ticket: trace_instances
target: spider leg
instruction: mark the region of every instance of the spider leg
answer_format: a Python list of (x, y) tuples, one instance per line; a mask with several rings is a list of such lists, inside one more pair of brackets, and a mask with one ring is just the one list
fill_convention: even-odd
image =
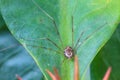
[(61, 51), (58, 51), (51, 48), (49, 48), (42, 46), (35, 45), (25, 44), (25, 45), (34, 47), (41, 48), (47, 50), (54, 51), (52, 52), (60, 53), (61, 55)]
[(55, 43), (55, 42), (48, 38), (45, 37), (43, 38), (32, 39), (28, 39), (20, 38), (22, 39), (30, 41), (34, 41), (45, 40), (49, 41), (51, 43), (61, 51), (63, 50)]
[[(92, 33), (85, 38), (84, 41), (81, 42), (81, 44), (79, 44), (76, 48), (77, 51), (79, 47), (86, 41), (95, 33), (101, 29), (103, 27), (105, 27), (103, 26), (107, 24), (108, 23), (104, 23), (103, 25), (99, 27)], [(79, 43), (79, 42), (78, 41), (78, 43)]]
[(51, 19), (57, 32), (57, 34), (59, 37), (60, 41), (62, 45), (62, 49), (63, 48), (63, 44), (59, 31), (57, 27), (57, 25), (53, 17), (51, 16), (44, 10), (33, 0), (31, 1), (37, 6), (39, 10), (43, 12), (47, 17)]
[(19, 44), (16, 44), (12, 45), (8, 47), (1, 49), (0, 52), (1, 52), (8, 49), (12, 48), (18, 45)]
[(72, 48), (74, 45), (74, 20), (72, 15)]
[(84, 33), (84, 31), (82, 31), (75, 45), (73, 49), (76, 50), (77, 47), (80, 41), (80, 40)]

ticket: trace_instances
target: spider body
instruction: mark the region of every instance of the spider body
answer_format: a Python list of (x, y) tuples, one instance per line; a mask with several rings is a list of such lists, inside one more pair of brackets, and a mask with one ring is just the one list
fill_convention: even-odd
[(74, 50), (69, 46), (67, 46), (64, 51), (64, 53), (65, 57), (70, 58), (72, 58), (74, 55)]

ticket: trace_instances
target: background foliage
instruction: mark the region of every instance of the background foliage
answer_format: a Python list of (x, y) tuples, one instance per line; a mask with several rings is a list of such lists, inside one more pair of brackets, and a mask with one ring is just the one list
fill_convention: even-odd
[(23, 80), (42, 80), (43, 78), (42, 74), (37, 66), (31, 57), (18, 41), (13, 37), (6, 26), (6, 25), (1, 15), (0, 18), (0, 80), (17, 80), (16, 78), (16, 74), (17, 74), (23, 78)]
[(119, 77), (120, 71), (119, 73), (120, 67), (120, 25), (118, 25), (118, 27), (111, 38), (107, 43), (101, 50), (98, 54), (93, 61), (91, 65), (91, 71), (92, 75), (91, 73), (92, 77), (91, 76), (92, 80), (101, 80), (101, 79), (103, 76), (108, 67), (110, 66), (112, 67), (112, 71), (110, 76), (110, 80), (120, 80), (120, 75)]

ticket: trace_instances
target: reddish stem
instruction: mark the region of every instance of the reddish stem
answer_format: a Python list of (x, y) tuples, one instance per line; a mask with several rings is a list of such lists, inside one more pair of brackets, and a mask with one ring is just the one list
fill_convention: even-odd
[(74, 80), (79, 80), (79, 69), (78, 58), (79, 57), (75, 56), (74, 63)]
[(103, 80), (108, 80), (112, 69), (110, 66), (104, 76)]
[(16, 76), (17, 80), (22, 80), (22, 78), (18, 75), (16, 73)]
[(58, 71), (55, 67), (54, 70), (55, 76), (57, 80), (61, 80), (59, 74), (58, 75)]
[(48, 70), (46, 70), (49, 75), (52, 79), (53, 80), (57, 80), (55, 75), (53, 74)]

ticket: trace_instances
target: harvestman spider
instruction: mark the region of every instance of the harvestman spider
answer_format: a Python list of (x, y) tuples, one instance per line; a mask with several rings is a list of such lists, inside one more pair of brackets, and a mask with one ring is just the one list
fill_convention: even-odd
[[(40, 40), (46, 40), (50, 42), (60, 50), (59, 54), (60, 53), (63, 53), (64, 52), (65, 57), (70, 59), (71, 58), (75, 55), (75, 53), (81, 45), (82, 44), (92, 35), (100, 29), (103, 28), (101, 26), (98, 28), (92, 33), (85, 38), (81, 43), (80, 45), (79, 43), (81, 38), (84, 33), (84, 31), (81, 32), (80, 36), (79, 36), (77, 41), (75, 45), (74, 42), (74, 24), (73, 26), (74, 21), (73, 16), (71, 16), (72, 18), (72, 22), (71, 20), (72, 24), (72, 31), (71, 29), (72, 33), (72, 46), (67, 46), (64, 50), (64, 51), (54, 42), (50, 39), (48, 38), (37, 38)], [(53, 23), (56, 30), (57, 34), (59, 37), (60, 42), (61, 42), (63, 48), (63, 43), (59, 32), (58, 28), (54, 19), (45, 11), (33, 0), (31, 1), (36, 5), (38, 9), (44, 13)], [(51, 50), (57, 52), (59, 51), (55, 50), (54, 50), (50, 48), (39, 46), (33, 46), (35, 47), (39, 47), (44, 49)], [(28, 39), (31, 40), (36, 40), (34, 39)], [(103, 25), (102, 25), (103, 27), (106, 23)], [(32, 46), (34, 45), (29, 45), (31, 46)], [(26, 40), (28, 40), (27, 38)], [(30, 44), (26, 44), (28, 45)]]

